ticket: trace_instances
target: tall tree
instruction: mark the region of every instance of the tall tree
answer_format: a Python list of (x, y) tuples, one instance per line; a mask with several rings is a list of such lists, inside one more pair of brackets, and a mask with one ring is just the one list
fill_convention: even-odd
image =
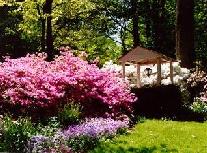
[(207, 72), (207, 8), (206, 10), (207, 4), (207, 0), (199, 0), (195, 1), (194, 13), (195, 23), (195, 42), (196, 60), (200, 61), (199, 62), (199, 64), (200, 68), (205, 69)]
[(181, 60), (181, 65), (182, 67), (191, 68), (193, 67), (193, 63), (194, 45), (194, 10), (194, 0), (177, 0), (176, 17), (176, 50), (178, 58)]
[(153, 27), (152, 32), (153, 30), (152, 35), (154, 43), (154, 49), (158, 51), (162, 51), (163, 48), (162, 47), (165, 40), (165, 26), (164, 28), (165, 17), (164, 15), (165, 11), (164, 9), (166, 0), (153, 0), (152, 6), (153, 8), (151, 12), (152, 27), (152, 29)]
[(131, 12), (130, 10), (132, 17), (131, 16), (132, 20), (133, 29), (132, 27), (133, 42), (133, 46), (134, 48), (138, 46), (140, 42), (139, 35), (139, 30), (138, 21), (139, 17), (138, 12), (138, 0), (130, 0), (131, 8)]
[(38, 2), (37, 4), (37, 9), (38, 15), (41, 17), (39, 19), (41, 23), (41, 51), (45, 52), (45, 35), (46, 31), (45, 33), (46, 29), (46, 20), (44, 14), (42, 13), (42, 9), (40, 4)]
[(47, 60), (51, 61), (53, 59), (54, 55), (53, 37), (52, 28), (52, 6), (53, 0), (46, 0), (43, 9), (44, 15), (45, 13), (47, 17), (46, 20), (46, 28), (47, 26), (46, 31), (46, 46)]
[(18, 26), (22, 19), (22, 17), (21, 13), (16, 13), (16, 9), (20, 8), (19, 7), (19, 5), (15, 3), (15, 4), (12, 5), (12, 4), (5, 1), (0, 2), (0, 57), (1, 55), (0, 59), (2, 59), (2, 56), (8, 55), (12, 57), (17, 57), (24, 56), (27, 52), (27, 50), (25, 48), (25, 43), (21, 38), (21, 32), (18, 28)]

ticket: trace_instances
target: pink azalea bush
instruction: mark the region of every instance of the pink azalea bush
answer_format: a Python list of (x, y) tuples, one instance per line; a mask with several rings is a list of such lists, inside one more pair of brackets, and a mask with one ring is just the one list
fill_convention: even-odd
[(12, 59), (6, 58), (4, 63), (0, 63), (0, 90), (1, 102), (8, 103), (17, 104), (21, 106), (28, 107), (46, 107), (52, 105), (58, 105), (62, 101), (68, 99), (77, 102), (81, 102), (83, 103), (94, 99), (98, 100), (107, 105), (111, 107), (123, 104), (128, 105), (135, 100), (134, 95), (130, 93), (130, 89), (128, 83), (121, 78), (116, 75), (118, 74), (105, 70), (101, 70), (95, 65), (83, 60), (79, 57), (74, 56), (71, 50), (67, 48), (62, 48), (60, 56), (57, 56), (53, 61), (49, 62), (45, 61), (46, 54), (30, 55), (16, 59)]
[(201, 99), (205, 98), (207, 94), (207, 76), (206, 72), (202, 71), (198, 71), (191, 73), (191, 74), (187, 80), (187, 86), (191, 92), (191, 95), (194, 97), (201, 97)]

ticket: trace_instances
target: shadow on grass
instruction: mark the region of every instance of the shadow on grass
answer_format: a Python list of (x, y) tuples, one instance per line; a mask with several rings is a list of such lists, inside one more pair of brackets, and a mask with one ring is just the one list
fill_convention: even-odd
[(177, 153), (179, 152), (175, 149), (169, 149), (166, 144), (160, 144), (160, 146), (159, 147), (155, 146), (149, 147), (130, 147), (132, 146), (128, 147), (116, 146), (105, 145), (103, 146), (99, 146), (94, 150), (89, 153), (153, 153), (157, 152), (162, 153)]

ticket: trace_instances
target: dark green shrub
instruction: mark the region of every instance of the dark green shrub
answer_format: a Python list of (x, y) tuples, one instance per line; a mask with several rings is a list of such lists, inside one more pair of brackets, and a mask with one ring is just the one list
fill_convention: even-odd
[(50, 117), (47, 121), (47, 122), (43, 124), (41, 123), (39, 123), (37, 129), (38, 129), (38, 133), (45, 136), (50, 136), (54, 135), (54, 134), (60, 127), (61, 126), (59, 121), (57, 117)]
[(132, 91), (138, 97), (137, 101), (133, 103), (133, 106), (135, 117), (143, 116), (149, 118), (160, 118), (158, 119), (165, 117), (169, 118), (173, 118), (180, 113), (183, 105), (182, 100), (181, 94), (180, 87), (173, 85), (163, 85), (161, 86), (146, 87), (140, 88), (133, 88)]
[(139, 97), (138, 99), (134, 104), (133, 102), (133, 106), (135, 117), (136, 118), (140, 117), (138, 116), (143, 116), (147, 118), (156, 118), (160, 119), (164, 118), (173, 120), (192, 121), (199, 121), (199, 122), (204, 120), (204, 118), (202, 114), (194, 112), (188, 107), (190, 107), (192, 103), (189, 102), (190, 97), (189, 96), (189, 92), (186, 90), (184, 90), (177, 86), (173, 85), (169, 85), (165, 86), (164, 85), (160, 86), (156, 86), (149, 88), (137, 88), (139, 89), (133, 88), (132, 91)]
[(192, 104), (191, 101), (191, 97), (190, 93), (187, 89), (183, 88), (183, 90), (181, 87), (181, 101), (184, 107), (188, 107)]
[(200, 98), (195, 98), (195, 99), (192, 105), (191, 104), (191, 108), (194, 112), (202, 114), (206, 117), (207, 117), (207, 104), (204, 100), (203, 102)]
[(59, 110), (58, 117), (59, 120), (61, 125), (66, 126), (70, 124), (74, 124), (79, 122), (81, 113), (81, 109), (80, 105), (72, 103), (64, 105), (64, 107), (63, 108)]
[(73, 151), (77, 152), (75, 151), (81, 152), (92, 149), (93, 148), (99, 143), (99, 140), (96, 138), (85, 136), (79, 136), (81, 137), (76, 137), (68, 140), (67, 143), (67, 145), (71, 147)]
[(32, 135), (36, 134), (37, 131), (32, 124), (29, 118), (19, 118), (18, 120), (14, 121), (9, 117), (7, 116), (3, 118), (2, 127), (2, 134), (1, 139), (2, 145), (0, 145), (1, 148), (0, 149), (2, 151), (7, 151), (11, 152), (20, 153), (26, 152), (26, 150), (27, 142)]

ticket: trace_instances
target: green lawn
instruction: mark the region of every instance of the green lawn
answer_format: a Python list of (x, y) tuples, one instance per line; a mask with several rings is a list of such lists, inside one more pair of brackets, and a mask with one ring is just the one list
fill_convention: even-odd
[(147, 120), (143, 123), (138, 123), (131, 131), (131, 132), (125, 135), (119, 136), (107, 142), (104, 142), (99, 146), (89, 153), (207, 153), (207, 123), (185, 122), (165, 121), (151, 120)]

